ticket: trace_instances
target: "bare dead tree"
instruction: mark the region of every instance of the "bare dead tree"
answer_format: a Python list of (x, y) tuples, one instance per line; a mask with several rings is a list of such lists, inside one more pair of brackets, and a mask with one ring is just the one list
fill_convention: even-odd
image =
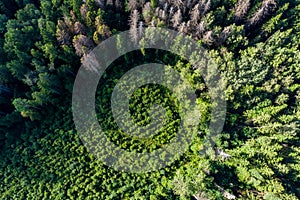
[(172, 4), (178, 9), (183, 9), (181, 8), (185, 5), (184, 4), (182, 0), (172, 0)]
[(80, 12), (81, 16), (84, 21), (86, 20), (87, 12), (87, 8), (86, 4), (82, 4), (80, 8)]
[(169, 25), (171, 20), (174, 14), (174, 8), (172, 5), (169, 10), (170, 11), (165, 11), (169, 13), (166, 15), (168, 15), (167, 22), (166, 22), (169, 27)]
[(152, 19), (151, 21), (151, 25), (149, 26), (153, 27), (156, 27), (157, 23), (155, 19)]
[(197, 25), (196, 30), (196, 35), (198, 38), (202, 38), (204, 33), (205, 33), (206, 29), (206, 25), (204, 21), (202, 21)]
[(146, 0), (136, 0), (139, 2), (138, 7), (142, 7), (146, 2)]
[(213, 32), (214, 31), (209, 30), (211, 31), (207, 31), (204, 35), (203, 38), (202, 38), (204, 42), (208, 45), (212, 45), (214, 41)]
[(168, 18), (167, 13), (163, 10), (161, 10), (160, 16), (162, 20), (166, 22)]
[(71, 32), (75, 32), (73, 30), (73, 26), (72, 22), (69, 17), (64, 16), (63, 21), (65, 25), (69, 30)]
[(193, 26), (191, 21), (189, 20), (186, 24), (186, 33), (191, 33), (193, 29), (194, 26)]
[(158, 17), (159, 17), (160, 13), (160, 8), (158, 6), (155, 10), (155, 16)]
[(201, 17), (200, 12), (200, 5), (198, 4), (196, 4), (192, 10), (191, 9), (190, 16), (191, 20), (193, 24), (197, 24)]
[(159, 18), (163, 21), (166, 22), (167, 20), (167, 16), (166, 12), (162, 9), (158, 7), (157, 7), (155, 11), (155, 16)]
[(276, 4), (275, 0), (264, 0), (262, 3), (262, 4), (258, 11), (252, 15), (252, 16), (247, 22), (245, 26), (245, 27), (248, 31), (251, 27), (254, 27), (258, 25), (260, 23), (275, 10), (276, 6)]
[(219, 157), (221, 157), (222, 161), (223, 160), (231, 158), (231, 155), (227, 153), (223, 150), (218, 148), (215, 148), (215, 155)]
[(185, 7), (189, 10), (190, 10), (197, 4), (199, 0), (186, 0), (185, 3)]
[(98, 39), (103, 40), (104, 40), (108, 38), (112, 35), (112, 32), (111, 32), (109, 27), (107, 25), (103, 24), (98, 27), (97, 26), (97, 31), (100, 35), (102, 37)]
[(200, 0), (202, 1), (198, 1), (200, 2), (196, 4), (190, 12), (190, 17), (193, 23), (193, 25), (197, 25), (200, 19), (209, 11), (211, 2), (210, 0), (206, 1), (207, 0)]
[(139, 14), (138, 10), (135, 10), (131, 13), (129, 21), (130, 22), (130, 26), (133, 27), (137, 27), (139, 18)]
[(70, 37), (71, 39), (69, 32), (68, 34), (68, 29), (64, 22), (62, 20), (58, 20), (57, 30), (56, 32), (56, 36), (58, 41), (61, 45), (66, 44), (67, 44), (69, 40), (70, 42)]
[(77, 21), (77, 19), (74, 11), (71, 10), (70, 13), (70, 18), (73, 22), (76, 21)]
[(206, 198), (206, 194), (203, 192), (199, 192), (196, 194), (192, 196), (197, 200), (208, 200), (210, 199)]
[(173, 22), (173, 27), (175, 28), (179, 26), (181, 24), (182, 20), (182, 15), (180, 9), (177, 10), (177, 11), (173, 16), (171, 20), (172, 24)]
[(100, 73), (101, 70), (103, 70), (97, 59), (97, 58), (94, 52), (90, 52), (89, 54), (84, 54), (81, 60), (82, 64), (82, 65), (85, 69), (95, 73)]
[(130, 23), (130, 29), (129, 31), (131, 39), (134, 43), (137, 43), (139, 38), (138, 29), (139, 14), (138, 10), (135, 10), (131, 13), (129, 21)]
[(224, 28), (222, 32), (221, 32), (219, 37), (217, 43), (218, 46), (222, 45), (227, 39), (230, 35), (231, 33), (231, 31), (230, 26), (228, 26)]
[(247, 13), (250, 7), (250, 0), (239, 0), (235, 6), (234, 10), (235, 14), (234, 13), (235, 19), (236, 23), (237, 22), (243, 19), (244, 17)]
[(74, 30), (75, 34), (85, 34), (86, 33), (86, 29), (84, 25), (79, 22), (75, 22), (74, 26)]
[(208, 0), (205, 5), (204, 8), (203, 12), (203, 16), (210, 10), (211, 4), (211, 0)]
[(214, 184), (217, 188), (223, 195), (223, 197), (229, 200), (233, 200), (236, 199), (236, 196), (232, 194), (231, 194), (225, 190), (225, 189), (218, 185), (219, 184), (214, 183)]
[(144, 25), (143, 21), (140, 21), (138, 26), (138, 30), (139, 38), (142, 38), (144, 35)]
[(169, 8), (169, 4), (167, 2), (162, 6), (165, 12), (167, 12)]
[(175, 10), (173, 6), (171, 6), (169, 12), (169, 16), (173, 16), (173, 15), (175, 12)]
[(68, 17), (64, 17), (64, 20), (60, 20), (58, 21), (57, 30), (56, 34), (58, 42), (62, 45), (67, 44), (65, 45), (69, 45), (71, 44), (71, 40), (74, 35), (74, 31), (73, 28), (72, 23)]
[[(200, 19), (209, 11), (211, 4), (211, 0), (200, 0), (198, 3), (198, 7), (197, 5), (200, 15)], [(194, 7), (195, 9), (196, 4)]]
[(151, 6), (150, 2), (147, 2), (144, 6), (142, 10), (142, 14), (144, 19), (147, 24), (151, 21), (152, 17), (153, 9)]
[(178, 31), (182, 33), (187, 33), (187, 27), (186, 22), (184, 22), (180, 24), (178, 28)]
[(73, 45), (75, 49), (75, 53), (79, 56), (81, 57), (82, 56), (85, 54), (89, 53), (93, 48), (94, 46), (94, 44), (91, 39), (84, 35), (78, 35), (73, 38)]
[(127, 6), (128, 10), (132, 12), (133, 11), (137, 9), (138, 9), (138, 3), (140, 3), (136, 0), (128, 0), (128, 2)]
[(106, 3), (106, 5), (112, 6), (113, 8), (114, 4), (114, 1), (112, 0), (107, 0)]
[(277, 5), (275, 1), (276, 0), (264, 0), (262, 4), (262, 8), (261, 9), (263, 10), (263, 14), (265, 15), (269, 15), (274, 11), (275, 11)]

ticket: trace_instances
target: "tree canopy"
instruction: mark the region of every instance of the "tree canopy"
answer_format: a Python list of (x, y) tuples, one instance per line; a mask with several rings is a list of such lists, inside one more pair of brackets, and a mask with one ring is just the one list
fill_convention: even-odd
[[(0, 199), (213, 199), (244, 199), (295, 200), (300, 198), (300, 65), (300, 2), (296, 0), (213, 0), (63, 0), (0, 0), (0, 186)], [(225, 124), (221, 133), (215, 140), (215, 146), (207, 150), (205, 155), (201, 154), (208, 132), (212, 103), (200, 71), (179, 55), (157, 49), (142, 49), (125, 54), (111, 64), (99, 82), (95, 100), (98, 120), (112, 142), (124, 149), (140, 152), (156, 150), (169, 142), (176, 134), (181, 118), (177, 99), (169, 89), (156, 84), (148, 84), (135, 91), (129, 102), (130, 115), (136, 124), (146, 126), (157, 113), (151, 114), (150, 108), (157, 103), (165, 109), (166, 123), (158, 134), (146, 140), (128, 137), (116, 124), (110, 106), (111, 95), (119, 79), (128, 71), (136, 66), (153, 62), (164, 64), (175, 69), (188, 80), (196, 91), (196, 103), (202, 113), (199, 122), (198, 132), (186, 152), (173, 163), (162, 169), (146, 173), (129, 173), (114, 170), (100, 162), (83, 144), (74, 125), (72, 113), (72, 93), (75, 77), (85, 57), (101, 42), (122, 31), (129, 30), (132, 42), (137, 43), (141, 41), (141, 34), (146, 27), (164, 27), (186, 34), (204, 48), (216, 64), (226, 84), (225, 90), (227, 105)], [(189, 48), (174, 41), (180, 52)]]

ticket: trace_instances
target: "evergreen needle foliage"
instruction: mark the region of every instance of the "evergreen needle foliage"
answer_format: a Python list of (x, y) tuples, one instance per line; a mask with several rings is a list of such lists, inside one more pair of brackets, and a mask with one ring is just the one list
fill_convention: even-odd
[[(300, 15), (300, 0), (110, 0), (0, 0), (0, 183), (0, 199), (199, 199), (240, 199), (295, 200), (300, 198)], [(178, 55), (152, 49), (131, 52), (121, 57), (112, 64), (99, 82), (96, 98), (96, 109), (99, 122), (106, 132), (109, 139), (121, 148), (139, 152), (156, 150), (166, 144), (174, 137), (180, 123), (179, 106), (175, 96), (167, 88), (154, 84), (147, 85), (135, 91), (130, 100), (129, 108), (134, 122), (139, 125), (146, 125), (150, 123), (150, 109), (153, 104), (160, 104), (166, 111), (166, 124), (159, 133), (148, 139), (142, 140), (124, 135), (114, 121), (110, 107), (110, 97), (118, 79), (132, 67), (151, 62), (166, 64), (177, 70), (186, 77), (196, 91), (197, 101), (201, 114), (198, 128), (199, 132), (184, 155), (164, 169), (142, 174), (127, 173), (114, 170), (104, 165), (87, 150), (80, 139), (73, 123), (71, 105), (73, 83), (82, 60), (95, 46), (116, 33), (126, 30), (130, 30), (132, 42), (139, 42), (144, 27), (165, 27), (187, 34), (203, 46), (217, 65), (226, 84), (227, 113), (224, 129), (216, 140), (216, 147), (210, 150), (205, 158), (199, 153), (203, 147), (210, 119), (211, 104), (207, 89), (199, 71)]]

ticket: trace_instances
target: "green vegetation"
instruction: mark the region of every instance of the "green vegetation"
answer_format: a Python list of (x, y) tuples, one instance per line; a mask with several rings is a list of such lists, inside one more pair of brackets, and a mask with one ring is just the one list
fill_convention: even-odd
[[(143, 1), (139, 0), (0, 0), (0, 179), (0, 199), (193, 199), (240, 199), (295, 200), (300, 198), (300, 48), (300, 0), (223, 0), (184, 0), (180, 1), (160, 0)], [(150, 151), (168, 143), (176, 132), (180, 119), (176, 97), (166, 88), (154, 84), (145, 86), (137, 90), (130, 100), (130, 111), (136, 124), (146, 125), (150, 122), (148, 110), (154, 103), (162, 105), (166, 110), (167, 122), (161, 133), (146, 141), (125, 137), (115, 124), (110, 108), (110, 97), (118, 79), (127, 71), (134, 66), (152, 62), (168, 64), (185, 76), (196, 90), (197, 102), (202, 113), (199, 123), (199, 133), (185, 154), (166, 168), (152, 172), (138, 174), (116, 171), (104, 165), (87, 150), (81, 141), (75, 128), (72, 116), (72, 91), (74, 81), (82, 60), (95, 46), (112, 35), (130, 29), (132, 41), (138, 41), (140, 32), (144, 27), (165, 27), (187, 34), (204, 46), (217, 65), (226, 84), (227, 113), (224, 128), (216, 141), (216, 147), (208, 152), (206, 156), (200, 155), (210, 119), (211, 102), (205, 85), (198, 70), (178, 56), (152, 49), (131, 52), (116, 60), (109, 68), (99, 83), (96, 98), (98, 119), (111, 141), (125, 149), (141, 151), (145, 150)], [(133, 60), (139, 56), (138, 62)]]

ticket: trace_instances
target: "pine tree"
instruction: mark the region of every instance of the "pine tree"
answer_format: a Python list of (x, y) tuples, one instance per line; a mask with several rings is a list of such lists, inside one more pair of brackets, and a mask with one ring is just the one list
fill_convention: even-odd
[(91, 39), (84, 35), (78, 35), (74, 37), (73, 41), (73, 45), (75, 49), (77, 55), (81, 57), (82, 56), (85, 54), (89, 53), (93, 48), (94, 46), (93, 41), (92, 43)]
[(252, 16), (247, 22), (245, 26), (246, 30), (250, 30), (249, 29), (256, 26), (260, 23), (275, 10), (277, 4), (276, 3), (274, 0), (264, 0), (262, 3), (262, 4), (258, 11), (252, 15)]
[(127, 5), (127, 9), (132, 12), (136, 10), (137, 8), (138, 10), (138, 1), (136, 0), (128, 0)]
[(249, 9), (251, 4), (250, 0), (239, 0), (236, 5), (234, 10), (235, 12), (235, 21), (238, 22), (244, 18), (247, 13)]
[(171, 20), (172, 23), (174, 28), (179, 27), (177, 26), (181, 25), (182, 21), (182, 15), (180, 9), (178, 9), (176, 13), (174, 15)]
[(59, 20), (57, 25), (57, 29), (56, 33), (57, 39), (61, 45), (65, 45), (63, 44), (70, 45), (71, 43), (71, 41), (75, 33), (74, 32), (72, 23), (69, 18), (65, 17), (64, 16), (64, 20)]
[(204, 33), (205, 33), (206, 29), (206, 27), (205, 22), (202, 21), (197, 25), (196, 30), (196, 35), (198, 38), (202, 38)]
[(131, 40), (135, 43), (137, 43), (139, 38), (138, 29), (139, 12), (136, 10), (135, 10), (131, 13), (129, 21), (130, 23), (130, 34)]
[(151, 21), (153, 12), (153, 8), (151, 6), (150, 2), (147, 2), (144, 6), (142, 12), (143, 18), (147, 24)]
[(198, 4), (197, 3), (191, 11), (190, 15), (191, 21), (194, 23), (192, 24), (197, 24), (200, 19), (201, 19), (201, 15), (199, 7), (201, 6)]

